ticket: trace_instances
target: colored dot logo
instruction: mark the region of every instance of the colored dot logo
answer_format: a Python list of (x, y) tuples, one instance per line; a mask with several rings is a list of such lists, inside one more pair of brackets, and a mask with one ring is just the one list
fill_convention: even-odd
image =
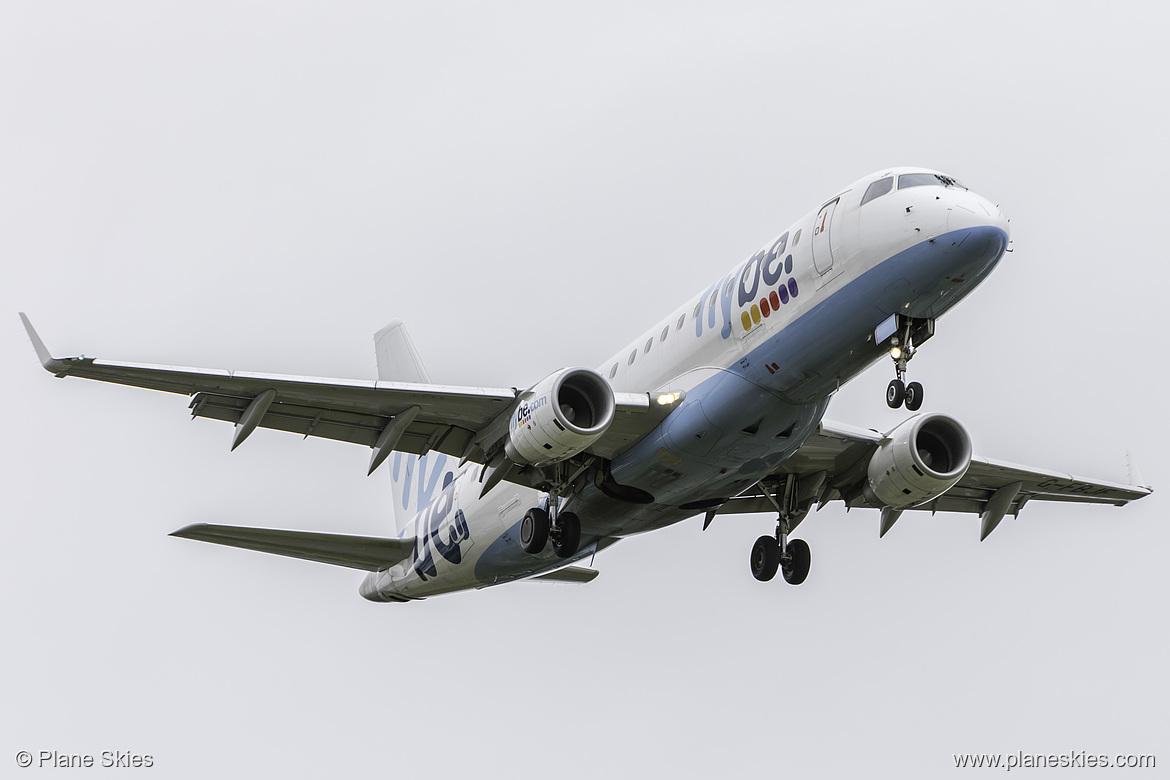
[[(759, 274), (763, 271), (763, 281), (767, 284), (779, 282), (778, 287), (741, 312), (741, 321), (744, 331), (749, 331), (763, 320), (797, 297), (799, 293), (797, 281), (791, 276), (785, 281), (778, 279), (783, 274), (791, 274), (793, 266), (793, 259), (790, 253), (781, 265), (773, 270), (771, 266), (756, 265), (756, 285), (760, 281)], [(745, 268), (741, 283), (741, 297), (746, 291), (750, 268)], [(740, 298), (741, 305), (747, 305), (747, 301)]]
[(757, 304), (753, 304), (749, 311), (741, 312), (741, 323), (746, 331), (751, 329), (755, 324), (759, 324), (762, 318), (767, 318), (774, 312), (779, 311), (780, 307), (787, 304), (791, 300), (796, 298), (799, 292), (797, 281), (793, 278), (789, 278), (786, 284), (782, 284), (779, 288), (760, 300)]

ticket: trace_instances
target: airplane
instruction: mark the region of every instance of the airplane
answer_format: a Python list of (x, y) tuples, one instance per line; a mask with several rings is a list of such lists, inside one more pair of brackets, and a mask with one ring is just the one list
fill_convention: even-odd
[[(434, 385), (403, 324), (396, 320), (375, 335), (378, 380), (346, 380), (116, 362), (84, 357), (53, 358), (25, 314), (20, 315), (43, 367), (58, 377), (79, 377), (189, 395), (191, 415), (234, 423), (233, 451), (259, 427), (349, 442), (371, 448), (368, 475), (389, 461), (396, 534), (380, 537), (208, 524), (189, 525), (170, 535), (365, 570), (359, 593), (373, 602), (400, 602), (516, 581), (590, 582), (599, 572), (582, 562), (622, 539), (702, 515), (704, 530), (720, 514), (767, 513), (777, 517), (776, 532), (757, 539), (748, 557), (753, 578), (801, 584), (811, 571), (809, 544), (791, 535), (812, 510), (834, 502), (878, 510), (883, 537), (906, 510), (977, 514), (981, 541), (1032, 500), (1122, 505), (1152, 493), (1150, 486), (1113, 483), (976, 456), (964, 425), (947, 414), (920, 411), (925, 396), (921, 382), (906, 382), (909, 361), (935, 333), (937, 320), (978, 286), (1010, 251), (1010, 222), (998, 206), (945, 173), (908, 166), (875, 172), (838, 191), (624, 346), (599, 368), (562, 367), (526, 389)], [(916, 413), (884, 434), (823, 419), (839, 387), (882, 358), (892, 360), (895, 377), (886, 388), (887, 405)]]

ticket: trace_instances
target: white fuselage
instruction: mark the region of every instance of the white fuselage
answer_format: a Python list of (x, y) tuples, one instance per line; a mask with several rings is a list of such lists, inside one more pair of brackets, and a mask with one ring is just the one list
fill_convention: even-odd
[[(895, 313), (914, 318), (937, 318), (974, 288), (999, 262), (1009, 242), (1008, 220), (992, 202), (923, 168), (885, 170), (861, 179), (809, 213), (642, 333), (597, 369), (618, 392), (685, 392), (685, 400), (656, 430), (612, 460), (610, 468), (615, 481), (654, 495), (653, 503), (634, 504), (614, 499), (590, 484), (569, 501), (582, 523), (582, 547), (573, 559), (527, 554), (519, 546), (517, 528), (525, 511), (548, 498), (540, 492), (504, 481), (480, 498), (482, 465), (469, 463), (457, 468), (454, 459), (433, 452), (417, 465), (433, 489), (402, 533), (419, 538), (413, 559), (367, 577), (360, 592), (377, 601), (400, 601), (504, 582), (552, 570), (592, 554), (622, 537), (660, 528), (699, 513), (756, 483), (796, 451), (816, 428), (835, 389), (884, 355), (874, 329)], [(913, 173), (936, 178), (918, 186), (897, 187), (898, 176)], [(861, 203), (866, 193), (882, 187), (891, 178), (890, 190)], [(397, 455), (395, 469), (406, 467)]]

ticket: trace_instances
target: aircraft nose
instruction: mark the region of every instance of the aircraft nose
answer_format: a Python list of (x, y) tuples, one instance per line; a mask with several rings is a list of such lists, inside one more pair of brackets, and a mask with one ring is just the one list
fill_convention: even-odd
[(965, 192), (953, 202), (948, 210), (947, 221), (948, 232), (981, 227), (991, 227), (999, 229), (1005, 237), (1010, 238), (1010, 226), (1008, 218), (998, 206), (987, 199), (973, 192)]

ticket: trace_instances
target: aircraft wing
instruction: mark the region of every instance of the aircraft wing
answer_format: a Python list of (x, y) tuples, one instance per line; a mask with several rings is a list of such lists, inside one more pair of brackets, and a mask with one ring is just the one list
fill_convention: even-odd
[(309, 532), (203, 524), (193, 524), (174, 532), (170, 536), (202, 541), (368, 571), (376, 571), (390, 567), (410, 557), (416, 545), (415, 538), (381, 538)]
[[(969, 513), (985, 516), (1009, 514), (1016, 515), (1026, 503), (1036, 500), (1122, 505), (1150, 494), (1151, 488), (1085, 478), (1065, 473), (1019, 465), (975, 455), (962, 479), (940, 497), (913, 508), (917, 510)], [(794, 477), (793, 483), (798, 502), (812, 500), (821, 505), (839, 499), (849, 507), (867, 506), (861, 491), (870, 457), (884, 437), (875, 431), (824, 421), (816, 433), (764, 483), (773, 499), (783, 495), (790, 477)], [(777, 512), (775, 505), (758, 485), (725, 503), (716, 510), (717, 514)], [(1000, 505), (1010, 493), (1010, 501), (989, 511), (989, 504), (998, 493)], [(997, 521), (984, 528), (984, 536), (994, 528)]]
[[(53, 358), (24, 313), (20, 314), (42, 365), (58, 377), (72, 376), (189, 395), (191, 415), (235, 423), (233, 450), (258, 427), (349, 442), (375, 448), (370, 465), (370, 473), (394, 450), (418, 454), (432, 450), (482, 463), (485, 453), (496, 450), (508, 432), (508, 422), (523, 394), (515, 388), (462, 387), (387, 381), (333, 379), (110, 361), (82, 356)], [(586, 452), (609, 458), (631, 445), (657, 425), (665, 411), (652, 402), (648, 393), (615, 393), (615, 418), (609, 430)]]

